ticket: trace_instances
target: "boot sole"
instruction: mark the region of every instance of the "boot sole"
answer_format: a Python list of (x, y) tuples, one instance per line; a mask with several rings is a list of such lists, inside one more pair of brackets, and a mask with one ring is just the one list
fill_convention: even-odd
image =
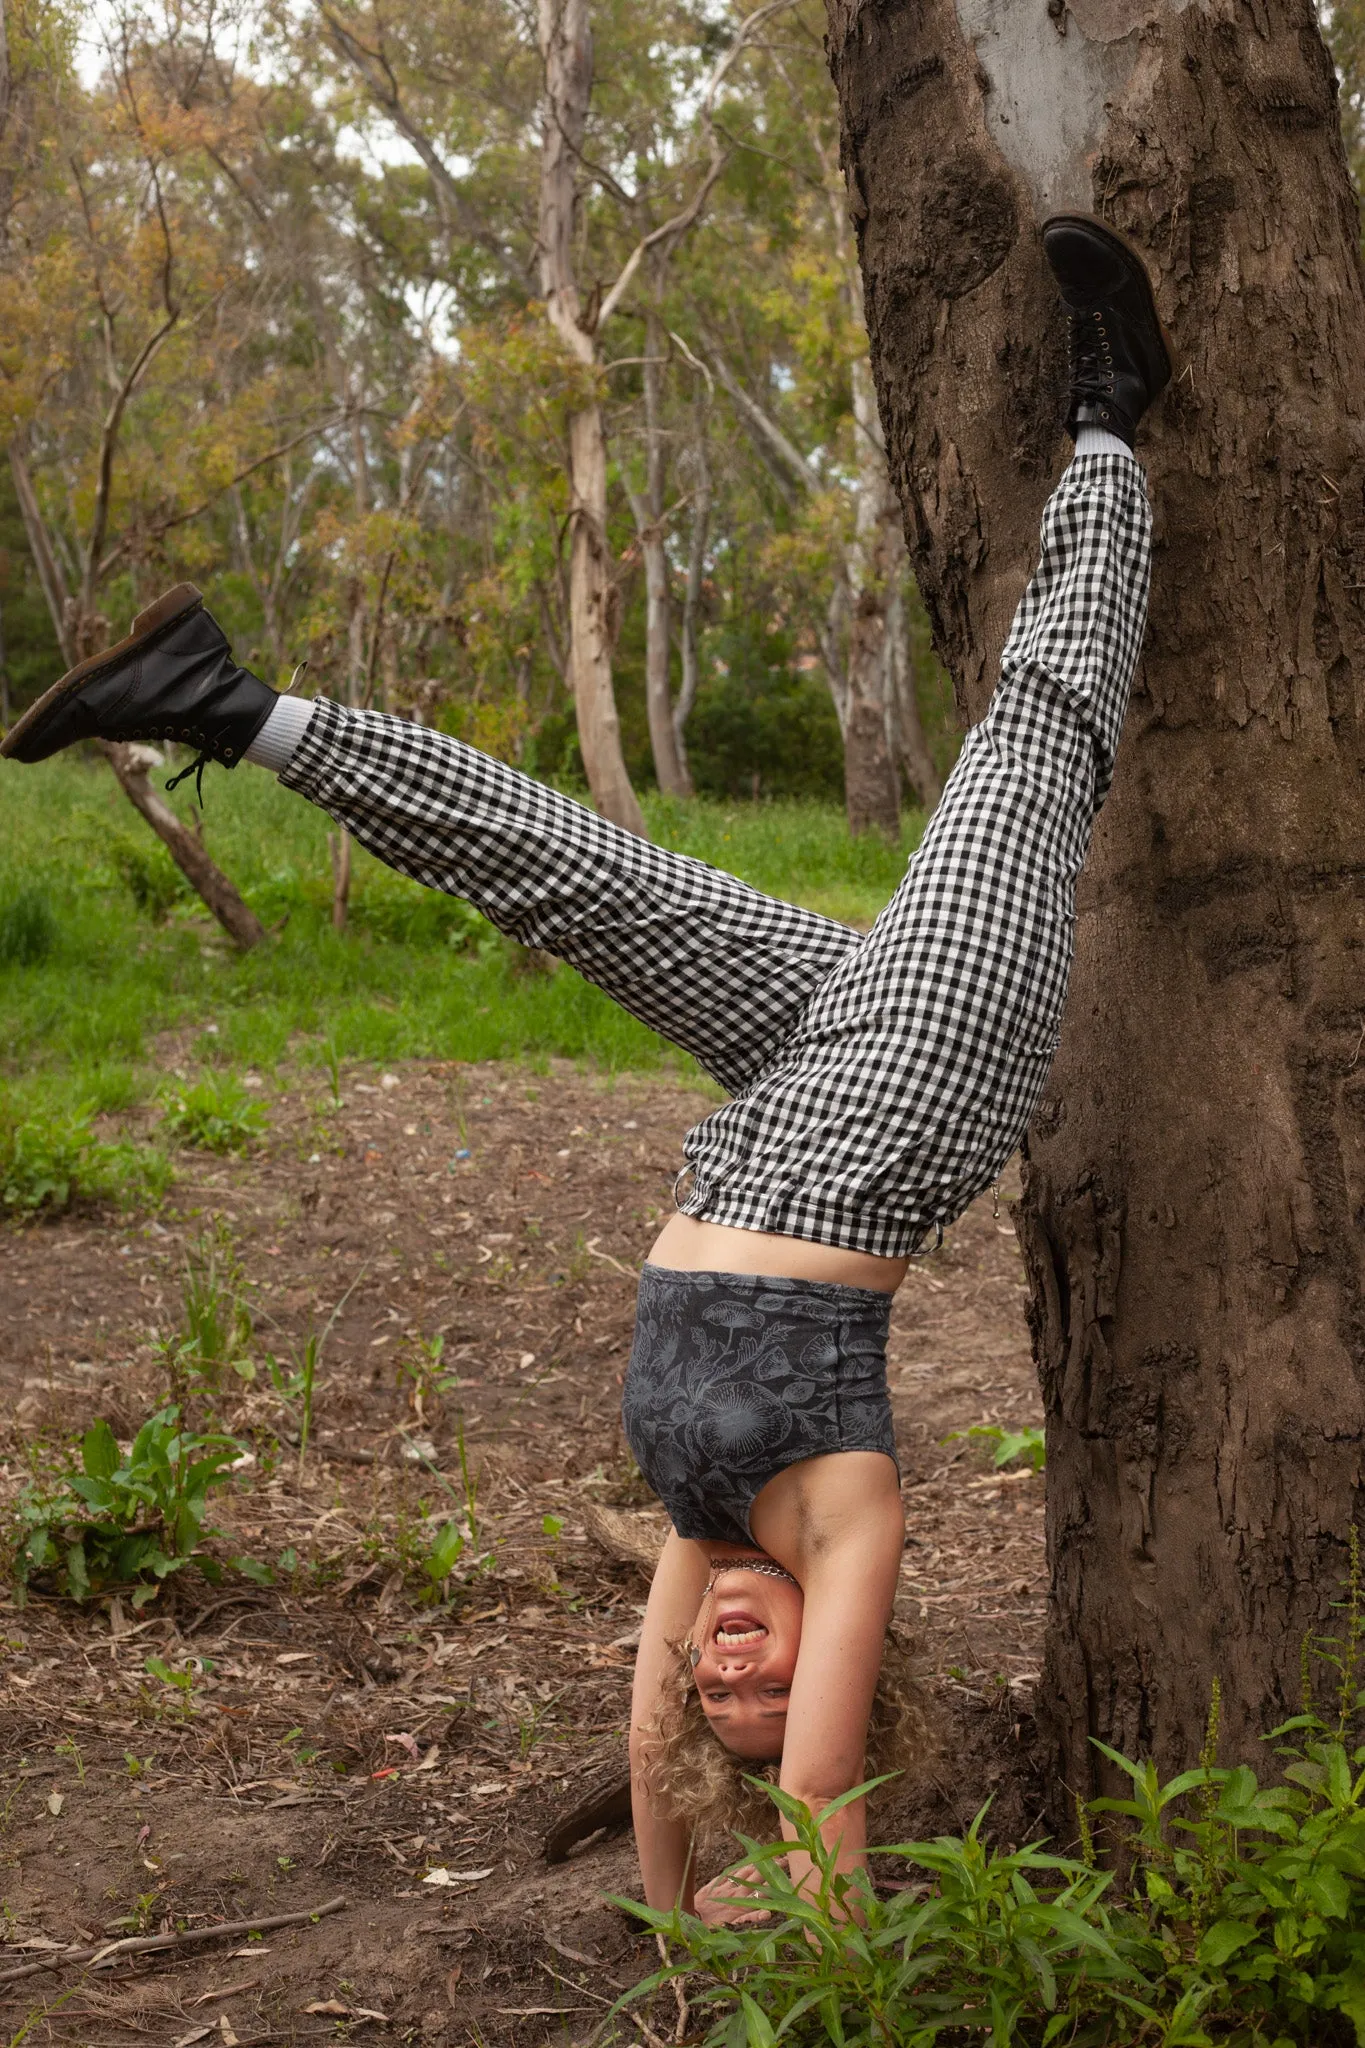
[(128, 636), (74, 667), (50, 687), (19, 719), (0, 741), (0, 757), (14, 758), (50, 712), (96, 675), (153, 641), (158, 635), (203, 605), (203, 595), (195, 585), (183, 582), (171, 588), (135, 618)]
[(1126, 234), (1094, 216), (1068, 212), (1050, 216), (1042, 225), (1041, 233), (1054, 224), (1071, 224), (1099, 230), (1121, 248), (1144, 286), (1151, 314), (1159, 334), (1167, 359), (1167, 378), (1160, 391), (1153, 394), (1153, 403), (1175, 378), (1179, 365), (1178, 354), (1174, 342), (1159, 313), (1152, 278), (1143, 254)]

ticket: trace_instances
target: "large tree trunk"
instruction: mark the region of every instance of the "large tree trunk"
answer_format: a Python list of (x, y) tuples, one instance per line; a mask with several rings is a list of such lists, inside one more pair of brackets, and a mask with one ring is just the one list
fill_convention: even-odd
[(1021, 1221), (1047, 1417), (1051, 1593), (1041, 1705), (1055, 1785), (1086, 1793), (1097, 1781), (1092, 1735), (1170, 1766), (1193, 1762), (1218, 1677), (1226, 1752), (1268, 1761), (1256, 1736), (1298, 1705), (1304, 1633), (1330, 1630), (1360, 1495), (1365, 1434), (1365, 1024), (1362, 769), (1365, 765), (1365, 297), (1331, 73), (1309, 0), (1036, 0), (829, 0), (830, 37), (882, 416), (938, 646), (978, 716), (1036, 547), (1039, 510), (1063, 463), (1063, 329), (1037, 225), (1056, 207), (1103, 211), (1147, 254), (1184, 366), (1143, 437), (1157, 514), (1151, 625), (1119, 767), (1082, 890), (1074, 976), (1060, 1053), (1028, 1142)]
[(549, 321), (560, 340), (587, 372), (592, 395), (571, 418), (569, 441), (570, 546), (568, 671), (585, 771), (595, 805), (601, 814), (644, 837), (644, 821), (623, 760), (612, 676), (616, 594), (607, 540), (607, 443), (602, 408), (596, 394), (597, 351), (594, 336), (581, 325), (573, 241), (578, 171), (592, 86), (592, 45), (588, 0), (539, 0), (539, 37), (545, 72), (545, 108), (539, 216), (541, 282)]

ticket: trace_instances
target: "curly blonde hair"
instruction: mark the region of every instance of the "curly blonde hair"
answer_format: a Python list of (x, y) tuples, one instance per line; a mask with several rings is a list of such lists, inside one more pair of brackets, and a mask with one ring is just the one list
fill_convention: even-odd
[[(657, 1710), (645, 1738), (644, 1777), (651, 1801), (662, 1817), (687, 1821), (701, 1845), (734, 1831), (761, 1839), (776, 1835), (776, 1809), (751, 1778), (777, 1783), (779, 1764), (762, 1765), (730, 1753), (711, 1730), (694, 1679), (690, 1661), (681, 1643), (669, 1643), (673, 1663), (665, 1674)], [(914, 1669), (914, 1641), (893, 1624), (887, 1635), (868, 1729), (866, 1776), (903, 1770), (913, 1756), (922, 1761), (931, 1746), (924, 1689)]]

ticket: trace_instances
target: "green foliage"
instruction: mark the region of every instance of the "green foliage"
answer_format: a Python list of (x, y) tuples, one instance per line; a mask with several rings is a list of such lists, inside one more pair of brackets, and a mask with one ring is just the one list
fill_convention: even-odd
[(977, 1439), (992, 1443), (995, 1447), (992, 1463), (996, 1470), (1015, 1463), (1026, 1465), (1036, 1473), (1044, 1470), (1046, 1457), (1045, 1434), (1041, 1428), (1029, 1426), (1017, 1431), (1008, 1431), (1000, 1424), (972, 1425), (967, 1430), (950, 1432), (943, 1442)]
[(838, 1874), (809, 1810), (787, 1793), (767, 1788), (817, 1867), (818, 1885), (799, 1892), (782, 1866), (783, 1846), (743, 1842), (744, 1862), (754, 1868), (753, 1907), (775, 1916), (767, 1926), (708, 1928), (692, 1917), (622, 1904), (665, 1937), (678, 1958), (627, 1995), (627, 2003), (690, 1971), (689, 1998), (705, 2029), (695, 2037), (713, 2048), (767, 2048), (778, 2040), (802, 2044), (834, 2042), (845, 2048), (922, 2048), (934, 2042), (1050, 2043), (1104, 2038), (1076, 2033), (1075, 2023), (1106, 2003), (1120, 2009), (1144, 1983), (1106, 1904), (1111, 1878), (1035, 1844), (1004, 1853), (983, 1842), (981, 1814), (965, 1837), (900, 1844), (878, 1853), (895, 1859), (907, 1887), (879, 1900), (864, 1880)]
[(233, 1075), (206, 1073), (190, 1085), (171, 1092), (162, 1120), (162, 1129), (169, 1143), (224, 1154), (244, 1151), (266, 1128), (265, 1112)]
[(79, 1601), (113, 1588), (133, 1586), (132, 1604), (137, 1608), (154, 1598), (165, 1578), (193, 1563), (211, 1580), (220, 1576), (220, 1566), (199, 1547), (204, 1540), (222, 1533), (204, 1525), (209, 1493), (226, 1482), (227, 1470), (243, 1452), (239, 1442), (221, 1433), (195, 1434), (182, 1428), (180, 1409), (172, 1403), (146, 1419), (125, 1456), (106, 1421), (96, 1422), (82, 1438), (79, 1469), (69, 1468), (52, 1482), (30, 1484), (17, 1502), (12, 1562), (19, 1590), (32, 1584)]
[(440, 1592), (463, 1554), (467, 1544), (467, 1537), (454, 1520), (448, 1520), (435, 1532), (426, 1556), (421, 1560), (422, 1571), (434, 1589)]
[[(426, 1058), (475, 1061), (548, 1055), (580, 1059), (606, 1071), (692, 1065), (568, 968), (547, 976), (515, 973), (513, 951), (466, 908), (387, 871), (360, 848), (354, 850), (351, 932), (332, 931), (326, 819), (262, 773), (206, 775), (212, 853), (279, 935), (245, 956), (221, 944), (179, 905), (154, 929), (93, 868), (74, 867), (61, 903), (59, 949), (20, 974), (0, 974), (0, 1119), (61, 1127), (91, 1110), (122, 1111), (156, 1086), (148, 1064), (157, 1034), (201, 1027), (197, 1057), (219, 1069), (272, 1064), (290, 1055), (343, 1063)], [(901, 847), (889, 847), (875, 834), (853, 841), (838, 808), (810, 803), (681, 804), (654, 797), (645, 804), (651, 832), (661, 844), (731, 869), (756, 886), (849, 921), (868, 924), (897, 885), (923, 822), (909, 813)], [(0, 894), (15, 888), (56, 842), (86, 846), (108, 832), (125, 800), (103, 767), (69, 755), (6, 775)], [(373, 894), (394, 905), (434, 905), (449, 921), (432, 925), (385, 909), (373, 920), (365, 909)], [(128, 1200), (151, 1194), (125, 1162), (119, 1174)], [(165, 1176), (165, 1163), (143, 1155), (146, 1172)]]
[[(830, 2041), (844, 2048), (960, 2048), (982, 2039), (1000, 2048), (1120, 2048), (1360, 2048), (1365, 2041), (1365, 1748), (1356, 1735), (1365, 1716), (1360, 1558), (1354, 1537), (1343, 1635), (1305, 1644), (1305, 1710), (1269, 1734), (1283, 1765), (1279, 1782), (1264, 1787), (1254, 1769), (1217, 1765), (1218, 1689), (1198, 1765), (1163, 1783), (1154, 1765), (1096, 1745), (1129, 1788), (1125, 1796), (1097, 1798), (1082, 1812), (1082, 1860), (1049, 1855), (1043, 1843), (999, 1851), (982, 1840), (985, 1808), (964, 1837), (898, 1844), (873, 1853), (900, 1866), (902, 1887), (879, 1899), (864, 1875), (839, 1876), (819, 1828), (846, 1800), (815, 1817), (790, 1795), (765, 1786), (817, 1868), (817, 1884), (798, 1893), (782, 1862), (787, 1844), (760, 1845), (742, 1838), (739, 1870), (753, 1866), (752, 1907), (772, 1916), (761, 1926), (709, 1928), (693, 1917), (622, 1903), (673, 1946), (669, 1964), (626, 1995), (625, 2006), (685, 1974), (705, 2048), (811, 2048)], [(1116, 1861), (1124, 1878), (1094, 1865), (1092, 1816), (1119, 1822)], [(1332, 1709), (1319, 1711), (1310, 1684), (1314, 1664), (1331, 1673)]]
[(187, 883), (163, 846), (148, 833), (137, 838), (126, 832), (112, 835), (102, 850), (112, 872), (127, 890), (139, 912), (155, 923), (162, 923), (176, 904), (188, 900), (190, 893)]
[(216, 1392), (229, 1372), (247, 1383), (255, 1379), (256, 1370), (250, 1354), (254, 1328), (245, 1296), (245, 1277), (226, 1226), (220, 1221), (214, 1229), (205, 1231), (188, 1249), (181, 1282), (183, 1333), (168, 1340), (165, 1350), (173, 1381), (184, 1377)]
[(161, 1197), (170, 1181), (166, 1161), (154, 1151), (122, 1143), (102, 1143), (93, 1136), (87, 1116), (79, 1111), (75, 1115), (41, 1114), (12, 1123), (0, 1117), (0, 1213), (25, 1220), (62, 1213), (78, 1202), (105, 1203), (124, 1208)]
[(312, 1429), (316, 1382), (321, 1350), (326, 1334), (312, 1331), (306, 1340), (302, 1350), (291, 1364), (285, 1366), (271, 1354), (266, 1359), (267, 1371), (274, 1391), (292, 1418), (297, 1438), (300, 1471), (304, 1465)]
[(31, 966), (48, 957), (56, 943), (57, 925), (47, 890), (33, 884), (18, 887), (0, 900), (0, 967)]
[[(712, 798), (756, 797), (813, 798), (836, 804), (843, 794), (843, 751), (835, 709), (823, 677), (794, 672), (786, 659), (760, 665), (725, 661), (700, 693), (686, 733), (689, 759), (698, 791)], [(727, 652), (748, 653), (747, 642), (727, 643)]]

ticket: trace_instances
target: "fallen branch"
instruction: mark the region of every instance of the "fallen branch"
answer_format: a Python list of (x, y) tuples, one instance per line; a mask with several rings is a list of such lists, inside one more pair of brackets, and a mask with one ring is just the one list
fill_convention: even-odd
[(0, 1973), (0, 1984), (6, 1984), (68, 1964), (85, 1963), (104, 1963), (118, 1956), (170, 1950), (213, 1939), (274, 1930), (289, 1926), (313, 1922), (344, 1909), (348, 1901), (339, 1896), (315, 1908), (279, 1915), (243, 1919), (206, 1928), (169, 1934), (126, 1938), (85, 1948), (63, 1950), (42, 1960)]

